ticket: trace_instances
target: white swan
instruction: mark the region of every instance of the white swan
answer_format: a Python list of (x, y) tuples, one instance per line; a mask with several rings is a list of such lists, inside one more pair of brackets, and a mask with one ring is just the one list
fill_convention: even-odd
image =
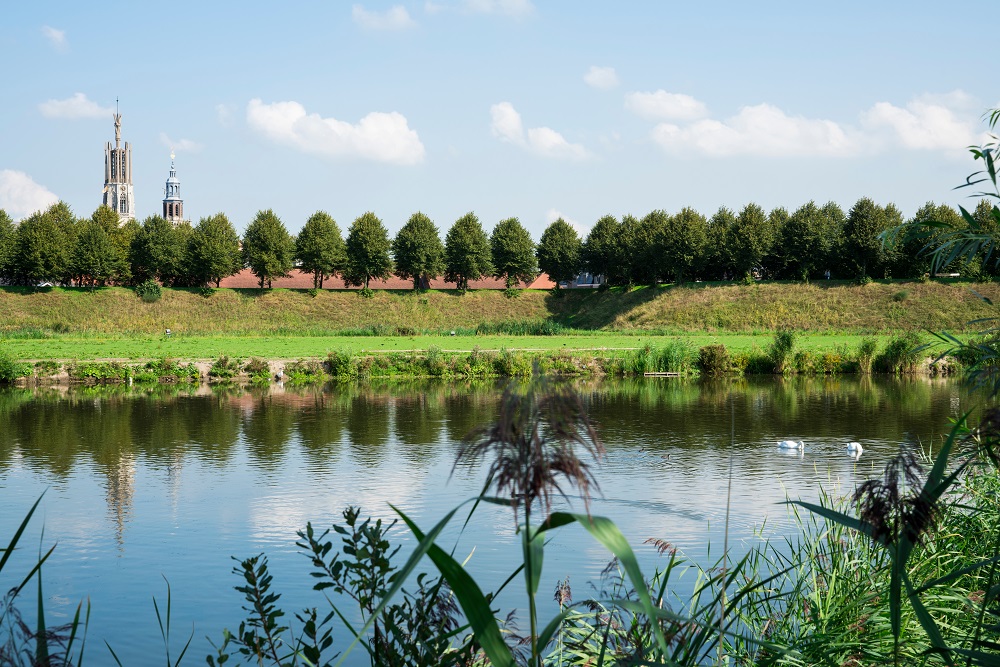
[(782, 449), (804, 449), (804, 444), (801, 440), (797, 442), (793, 440), (783, 440), (778, 442), (778, 447)]
[(848, 443), (847, 447), (847, 451), (852, 454), (856, 456), (860, 456), (862, 454), (863, 450), (861, 443), (852, 441)]

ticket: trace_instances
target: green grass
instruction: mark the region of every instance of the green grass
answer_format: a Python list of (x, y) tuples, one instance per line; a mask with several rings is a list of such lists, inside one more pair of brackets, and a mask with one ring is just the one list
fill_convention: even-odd
[[(658, 348), (667, 346), (679, 339), (690, 344), (695, 350), (708, 344), (724, 344), (732, 355), (765, 349), (773, 339), (772, 334), (749, 335), (693, 334), (679, 337), (605, 332), (595, 332), (587, 335), (522, 336), (471, 335), (467, 336), (420, 335), (414, 336), (250, 336), (196, 335), (131, 335), (115, 336), (56, 334), (44, 339), (31, 338), (3, 340), (0, 345), (11, 358), (27, 360), (150, 359), (167, 357), (188, 360), (214, 360), (221, 356), (246, 358), (253, 356), (275, 359), (289, 359), (326, 357), (329, 352), (372, 353), (438, 348), (442, 351), (470, 351), (477, 347), (482, 350), (588, 350), (607, 351), (642, 348), (648, 345)], [(819, 353), (840, 350), (855, 351), (866, 337), (861, 335), (832, 334), (828, 335), (800, 335), (795, 338), (795, 349)], [(880, 346), (889, 339), (880, 336)]]

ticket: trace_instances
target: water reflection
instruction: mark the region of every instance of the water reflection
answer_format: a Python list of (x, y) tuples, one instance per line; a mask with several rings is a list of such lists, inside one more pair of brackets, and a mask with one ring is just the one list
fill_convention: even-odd
[[(0, 390), (0, 512), (0, 532), (13, 530), (28, 505), (47, 487), (45, 534), (60, 543), (48, 570), (66, 610), (54, 603), (53, 613), (73, 614), (69, 604), (90, 595), (96, 611), (92, 635), (117, 638), (116, 650), (127, 664), (143, 662), (143, 642), (156, 632), (149, 600), (167, 576), (173, 587), (178, 618), (196, 622), (198, 640), (238, 621), (240, 599), (232, 590), (229, 555), (244, 557), (266, 550), (285, 582), (295, 582), (304, 561), (294, 550), (295, 532), (309, 521), (328, 527), (348, 504), (361, 504), (367, 513), (391, 519), (390, 501), (426, 528), (482, 487), (482, 469), (451, 469), (458, 441), (471, 430), (495, 418), (503, 384), (488, 381), (460, 383), (394, 383), (301, 388), (161, 387), (139, 390), (116, 387)], [(875, 473), (904, 441), (918, 439), (928, 446), (949, 429), (949, 420), (976, 403), (954, 382), (921, 378), (891, 379), (825, 378), (742, 379), (702, 383), (669, 378), (577, 382), (577, 386), (608, 448), (607, 458), (595, 471), (603, 494), (591, 508), (614, 519), (644, 558), (656, 559), (641, 543), (651, 537), (666, 539), (694, 558), (702, 558), (707, 543), (721, 544), (730, 456), (734, 472), (730, 544), (750, 544), (761, 521), (784, 517), (786, 494), (814, 498), (821, 483), (851, 488), (858, 479)], [(446, 539), (459, 541), (456, 553), (475, 554), (468, 567), (487, 589), (498, 585), (520, 555), (511, 515), (503, 508), (480, 506), (466, 530), (446, 532)], [(581, 585), (597, 579), (609, 556), (581, 531), (564, 531), (546, 556), (545, 588), (570, 572)], [(779, 452), (776, 441), (787, 438), (806, 441), (805, 452)], [(855, 462), (844, 449), (851, 439), (864, 443), (865, 454)], [(309, 603), (307, 580), (300, 596), (287, 599), (286, 611)]]

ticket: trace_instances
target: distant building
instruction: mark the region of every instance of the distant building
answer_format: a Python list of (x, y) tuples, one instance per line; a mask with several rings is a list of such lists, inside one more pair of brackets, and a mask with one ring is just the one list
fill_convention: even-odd
[(177, 174), (174, 161), (175, 157), (171, 152), (171, 162), (169, 176), (166, 182), (165, 189), (165, 197), (163, 200), (163, 217), (176, 226), (178, 224), (184, 221), (183, 206), (183, 201), (180, 195), (180, 184)]
[(121, 135), (121, 117), (120, 113), (115, 113), (115, 143), (113, 149), (110, 142), (106, 142), (105, 153), (105, 180), (102, 203), (118, 213), (120, 224), (135, 218), (135, 207), (132, 176), (131, 146), (127, 141), (122, 148)]

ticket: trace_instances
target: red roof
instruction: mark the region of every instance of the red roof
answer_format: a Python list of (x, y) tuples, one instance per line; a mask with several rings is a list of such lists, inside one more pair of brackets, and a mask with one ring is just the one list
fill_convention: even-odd
[[(313, 276), (293, 268), (290, 277), (273, 280), (271, 286), (275, 288), (308, 289), (313, 287)], [(223, 279), (219, 285), (224, 288), (259, 288), (259, 279), (247, 268), (239, 273)], [(387, 280), (372, 280), (369, 286), (373, 289), (383, 289), (404, 290), (413, 288), (413, 281), (394, 276)], [(469, 289), (504, 289), (505, 285), (503, 279), (487, 278), (469, 282)], [(551, 289), (555, 286), (546, 273), (542, 273), (530, 284), (523, 286), (529, 289)], [(359, 288), (347, 288), (339, 276), (325, 280), (323, 288), (338, 290)], [(446, 282), (441, 278), (430, 280), (430, 289), (456, 289), (455, 284)]]

